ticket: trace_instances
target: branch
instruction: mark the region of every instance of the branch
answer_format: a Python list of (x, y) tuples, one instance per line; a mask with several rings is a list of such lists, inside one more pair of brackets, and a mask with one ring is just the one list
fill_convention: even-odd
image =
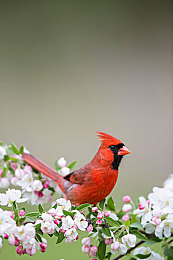
[(128, 249), (126, 254), (124, 255), (119, 255), (113, 259), (111, 260), (116, 260), (121, 258), (128, 254), (133, 250), (145, 242), (145, 241), (142, 240), (138, 242), (135, 246), (136, 247), (130, 248)]
[[(145, 242), (147, 242), (142, 240), (138, 242), (135, 246), (136, 247), (129, 248), (126, 253), (125, 255), (119, 255), (113, 259), (111, 260), (117, 260), (123, 257), (128, 254), (133, 250), (141, 245)], [(145, 234), (145, 237), (146, 235), (148, 239), (156, 237), (155, 236), (155, 234), (150, 234), (144, 233), (146, 232), (142, 230), (138, 230), (142, 233)], [(171, 237), (173, 237), (173, 231), (171, 234)], [(173, 240), (173, 239), (168, 242), (169, 243), (171, 243)]]

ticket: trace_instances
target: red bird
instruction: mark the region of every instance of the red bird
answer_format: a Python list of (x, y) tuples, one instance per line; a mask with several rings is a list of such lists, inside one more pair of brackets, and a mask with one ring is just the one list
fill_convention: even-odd
[(60, 175), (54, 170), (42, 162), (32, 155), (27, 153), (23, 153), (23, 159), (34, 168), (48, 177), (52, 179), (57, 183), (66, 199), (70, 200), (72, 204), (77, 205), (83, 204), (85, 203), (96, 204), (108, 196), (114, 187), (116, 183), (118, 176), (118, 171), (119, 165), (124, 155), (131, 153), (124, 145), (121, 141), (112, 136), (101, 132), (97, 132), (98, 136), (101, 140), (101, 144), (97, 152), (92, 161), (83, 167), (70, 173), (70, 174), (64, 177)]

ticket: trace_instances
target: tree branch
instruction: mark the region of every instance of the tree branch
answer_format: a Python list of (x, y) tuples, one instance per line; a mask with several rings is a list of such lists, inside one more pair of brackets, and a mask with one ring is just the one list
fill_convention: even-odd
[[(129, 248), (126, 253), (127, 254), (123, 255), (122, 254), (117, 256), (118, 257), (116, 257), (111, 260), (117, 260), (125, 256), (131, 252), (133, 250), (141, 245), (145, 242), (147, 241), (140, 240), (138, 243), (136, 243), (135, 247)], [(155, 236), (155, 234), (146, 234), (145, 231), (141, 230), (139, 230), (143, 235), (144, 233), (146, 237), (147, 236), (148, 239), (156, 237)], [(171, 234), (171, 237), (173, 237), (173, 231)], [(169, 243), (171, 243), (173, 240), (173, 239), (168, 242)]]

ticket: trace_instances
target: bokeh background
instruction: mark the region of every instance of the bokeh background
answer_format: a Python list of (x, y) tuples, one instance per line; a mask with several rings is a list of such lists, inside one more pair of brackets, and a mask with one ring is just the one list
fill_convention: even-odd
[[(154, 185), (160, 186), (173, 169), (173, 89), (172, 85), (173, 81), (172, 72), (173, 66), (172, 1), (167, 0), (147, 1), (52, 1), (7, 1), (0, 0), (0, 139), (8, 143), (13, 140), (17, 146), (24, 145), (35, 155), (53, 167), (55, 160), (63, 156), (69, 161), (78, 160), (78, 167), (84, 165), (92, 158), (99, 146), (95, 131), (104, 131), (122, 140), (133, 153), (123, 159), (120, 169), (119, 180), (112, 194), (118, 206), (122, 205), (122, 196), (129, 193), (134, 199), (141, 194), (147, 195)], [(48, 252), (44, 254), (37, 254), (33, 259), (47, 259), (58, 260), (62, 257), (66, 260), (81, 259), (89, 259), (80, 251), (81, 243), (66, 244), (55, 246), (55, 241), (49, 240)], [(1, 248), (0, 257), (4, 260), (18, 259), (14, 247)]]

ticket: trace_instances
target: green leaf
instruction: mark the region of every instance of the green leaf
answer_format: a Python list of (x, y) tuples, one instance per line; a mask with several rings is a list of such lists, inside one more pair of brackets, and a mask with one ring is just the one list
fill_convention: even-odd
[(99, 202), (99, 207), (103, 210), (105, 203), (105, 199), (103, 199), (103, 200)]
[(169, 255), (169, 250), (167, 245), (164, 250), (164, 255), (167, 256)]
[(20, 154), (19, 150), (17, 148), (14, 143), (11, 143), (11, 147), (13, 152), (18, 155)]
[(54, 166), (55, 164), (55, 168), (57, 172), (58, 171), (61, 169), (58, 164), (57, 160), (56, 159)]
[(9, 159), (14, 162), (18, 162), (19, 160), (19, 159), (12, 157), (9, 158)]
[(56, 244), (60, 243), (60, 241), (61, 243), (64, 238), (64, 234), (62, 232), (58, 234), (60, 235), (59, 236), (56, 242)]
[(39, 212), (42, 214), (44, 211), (44, 210), (41, 204), (39, 204), (38, 207)]
[(67, 216), (71, 216), (73, 218), (76, 213), (77, 212), (71, 212), (64, 210), (63, 211), (64, 215)]
[(9, 156), (8, 155), (4, 155), (4, 161), (8, 161), (9, 160)]
[(74, 161), (68, 165), (68, 167), (70, 170), (70, 171), (76, 166), (77, 162), (78, 161)]
[(29, 212), (31, 213), (27, 213), (26, 216), (27, 217), (36, 217), (40, 216), (40, 213), (38, 212)]
[(121, 209), (117, 214), (118, 218), (121, 219), (124, 215), (124, 213)]
[(135, 235), (136, 235), (136, 237), (144, 241), (147, 241), (148, 239), (145, 235), (141, 233), (137, 230), (132, 230), (133, 229), (130, 230), (131, 232), (132, 233)]
[(135, 256), (141, 259), (145, 259), (149, 257), (150, 257), (151, 253), (147, 254), (143, 255), (145, 254), (138, 254)]
[(168, 254), (169, 252), (169, 256), (173, 257), (173, 246), (172, 246), (170, 248), (169, 246)]
[(101, 232), (105, 234), (106, 236), (111, 237), (111, 233), (108, 226), (103, 228), (102, 227)]
[(115, 239), (117, 239), (120, 235), (122, 232), (123, 231), (119, 230), (115, 232), (114, 235)]
[(3, 174), (2, 172), (1, 178), (5, 177), (7, 172), (8, 172), (8, 168), (4, 167), (3, 170)]
[(147, 245), (149, 245), (161, 242), (163, 240), (158, 238), (159, 237), (155, 237), (153, 238), (148, 239), (145, 243)]
[(19, 220), (20, 225), (22, 225), (26, 219), (26, 217), (21, 217)]
[(131, 219), (131, 223), (133, 223), (138, 222), (136, 216), (137, 218), (137, 214), (133, 214), (135, 215), (132, 215)]
[(42, 243), (42, 239), (40, 235), (37, 233), (36, 232), (36, 237), (38, 241)]
[(41, 223), (38, 224), (34, 226), (36, 230), (37, 229), (40, 229), (41, 225)]
[(106, 249), (106, 245), (104, 241), (102, 241), (99, 243), (98, 250), (98, 256), (100, 260), (103, 260), (105, 257)]
[(23, 155), (24, 147), (24, 146), (21, 146), (19, 151), (21, 155), (22, 153)]
[(104, 217), (104, 218), (106, 221), (110, 226), (115, 226), (113, 227), (119, 228), (120, 226), (120, 224), (115, 220), (109, 217)]
[(126, 227), (130, 226), (130, 220), (129, 219), (124, 222), (126, 223), (124, 223)]
[(10, 172), (14, 177), (15, 173), (15, 172), (13, 168), (11, 167), (9, 167)]
[(115, 211), (115, 205), (113, 200), (112, 197), (110, 197), (107, 202), (107, 205), (110, 210)]
[(78, 212), (79, 211), (84, 209), (92, 205), (88, 203), (84, 204), (83, 204), (77, 207)]
[(14, 211), (14, 219), (18, 225), (19, 217), (18, 210), (16, 208)]
[(135, 222), (131, 224), (130, 223), (130, 227), (134, 228), (143, 229), (143, 227), (139, 222)]

